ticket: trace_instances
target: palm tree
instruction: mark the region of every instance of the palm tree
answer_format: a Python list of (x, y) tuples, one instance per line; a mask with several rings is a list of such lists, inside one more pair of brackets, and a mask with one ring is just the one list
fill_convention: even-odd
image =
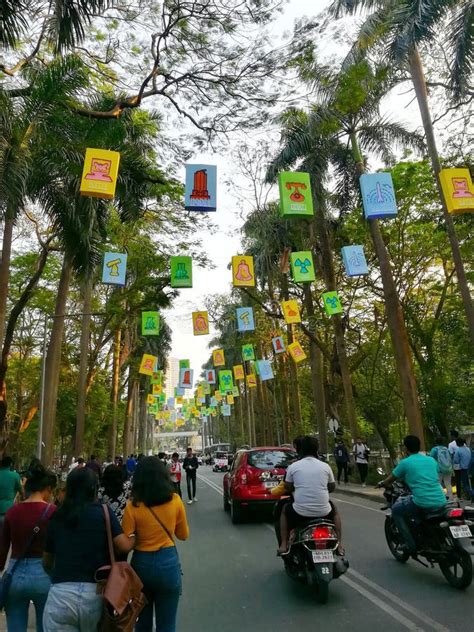
[(401, 3), (395, 0), (336, 0), (332, 7), (332, 12), (337, 16), (344, 12), (353, 14), (358, 11), (368, 10), (372, 12), (361, 26), (358, 37), (349, 60), (359, 57), (375, 44), (382, 44), (384, 61), (400, 68), (408, 67), (418, 103), (430, 159), (436, 180), (445, 223), (472, 343), (474, 343), (474, 308), (453, 219), (447, 209), (439, 178), (441, 166), (429, 104), (427, 86), (419, 48), (422, 43), (430, 44), (435, 36), (435, 28), (447, 23), (449, 53), (452, 59), (450, 84), (457, 99), (468, 93), (473, 94), (468, 82), (472, 77), (472, 66), (474, 58), (474, 47), (472, 43), (472, 29), (474, 9), (471, 0), (445, 0), (441, 2), (433, 0), (424, 1), (416, 0)]
[[(409, 132), (400, 124), (380, 115), (379, 104), (392, 80), (386, 67), (378, 67), (373, 71), (366, 62), (359, 62), (338, 75), (318, 66), (314, 71), (314, 83), (321, 103), (311, 109), (309, 115), (299, 111), (286, 113), (284, 120), (288, 123), (282, 134), (282, 148), (273, 161), (268, 174), (272, 179), (278, 171), (288, 168), (300, 162), (302, 169), (310, 172), (316, 181), (316, 190), (321, 189), (332, 162), (343, 178), (338, 188), (347, 196), (350, 189), (346, 182), (355, 171), (357, 178), (365, 171), (365, 162), (361, 153), (361, 149), (379, 156), (388, 164), (393, 160), (392, 144), (418, 148), (423, 147), (420, 137)], [(370, 219), (369, 224), (376, 253), (379, 261), (386, 306), (387, 318), (407, 417), (411, 431), (422, 439), (423, 433), (413, 365), (406, 328), (387, 250), (377, 220)], [(346, 375), (343, 381), (349, 415), (356, 416), (342, 326), (335, 318), (335, 333), (341, 372)], [(325, 203), (321, 197), (317, 202), (317, 226), (323, 249), (323, 259), (326, 263), (326, 282), (333, 290), (334, 278), (331, 251), (325, 218), (321, 213)], [(352, 166), (347, 163), (349, 143)], [(345, 199), (345, 205), (350, 204), (350, 199)]]

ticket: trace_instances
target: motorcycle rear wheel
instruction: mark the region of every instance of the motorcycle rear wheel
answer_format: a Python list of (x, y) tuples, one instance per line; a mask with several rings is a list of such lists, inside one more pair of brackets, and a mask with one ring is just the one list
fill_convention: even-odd
[(447, 560), (440, 561), (439, 564), (441, 570), (448, 583), (453, 587), (460, 590), (464, 590), (472, 583), (473, 575), (473, 568), (470, 554), (466, 551), (461, 549), (456, 549), (450, 554), (450, 558)]
[(401, 563), (405, 563), (410, 557), (409, 553), (401, 548), (403, 542), (395, 526), (391, 517), (387, 517), (385, 521), (384, 528), (385, 535), (388, 546), (393, 556), (397, 561)]

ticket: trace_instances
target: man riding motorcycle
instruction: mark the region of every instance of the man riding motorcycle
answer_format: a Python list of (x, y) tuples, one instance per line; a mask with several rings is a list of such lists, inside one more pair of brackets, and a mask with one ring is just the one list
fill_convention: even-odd
[(404, 444), (407, 455), (395, 468), (390, 476), (379, 483), (376, 487), (387, 487), (399, 478), (411, 489), (411, 495), (399, 498), (392, 507), (392, 517), (395, 524), (406, 545), (406, 550), (412, 555), (416, 555), (416, 544), (408, 524), (409, 518), (417, 518), (421, 521), (426, 514), (441, 511), (446, 505), (447, 501), (439, 481), (436, 461), (432, 458), (420, 453), (420, 441), (418, 437), (410, 435), (404, 438)]
[(333, 473), (328, 464), (324, 463), (318, 459), (318, 440), (310, 436), (303, 436), (299, 442), (298, 451), (300, 458), (289, 466), (286, 472), (284, 487), (284, 493), (293, 494), (294, 502), (288, 502), (283, 508), (280, 518), (280, 525), (281, 543), (277, 553), (284, 555), (288, 553), (289, 536), (291, 529), (306, 523), (313, 518), (325, 518), (334, 522), (335, 527), (339, 542), (339, 553), (343, 554), (343, 548), (341, 542), (342, 528), (340, 515), (334, 504), (329, 501), (329, 493), (335, 490), (336, 485)]

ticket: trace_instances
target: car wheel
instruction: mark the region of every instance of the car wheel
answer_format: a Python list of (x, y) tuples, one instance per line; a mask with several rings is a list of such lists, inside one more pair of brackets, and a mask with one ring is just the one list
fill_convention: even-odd
[(228, 497), (226, 493), (224, 491), (223, 498), (223, 505), (224, 511), (229, 511), (230, 509), (230, 505)]
[(240, 505), (234, 500), (232, 500), (230, 504), (230, 506), (231, 520), (233, 524), (238, 524), (242, 522), (243, 520), (243, 511)]

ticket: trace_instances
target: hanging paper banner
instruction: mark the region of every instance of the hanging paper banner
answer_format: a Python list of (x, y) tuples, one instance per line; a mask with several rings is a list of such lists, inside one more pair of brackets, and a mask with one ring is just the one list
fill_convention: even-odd
[(159, 395), (163, 392), (163, 388), (162, 385), (157, 384), (153, 384), (152, 387), (152, 394), (155, 395)]
[(216, 383), (216, 374), (215, 370), (211, 369), (207, 369), (206, 372), (206, 380), (210, 385)]
[(204, 394), (204, 390), (202, 386), (200, 384), (197, 389), (197, 397), (199, 398), (203, 398)]
[(114, 199), (120, 160), (120, 153), (118, 152), (101, 149), (87, 148), (86, 151), (80, 189), (81, 195), (106, 199)]
[(228, 394), (226, 400), (227, 398), (227, 404), (232, 405), (234, 405), (234, 396), (230, 394)]
[(269, 380), (274, 378), (274, 374), (272, 368), (270, 360), (258, 360), (257, 363), (259, 374), (260, 379), (263, 381)]
[(333, 291), (331, 292), (327, 292), (322, 294), (324, 306), (326, 312), (329, 316), (341, 313), (344, 311), (338, 295), (337, 291)]
[(160, 317), (158, 312), (154, 311), (147, 311), (142, 313), (142, 336), (153, 335), (159, 335), (160, 329)]
[(224, 366), (225, 364), (225, 359), (224, 350), (222, 349), (218, 349), (213, 351), (213, 363), (215, 367)]
[(169, 409), (173, 409), (175, 405), (175, 399), (172, 397), (167, 399), (167, 404)]
[(184, 398), (181, 396), (176, 396), (176, 405), (181, 406), (183, 404)]
[(183, 397), (185, 393), (185, 389), (178, 387), (176, 387), (175, 390), (175, 396), (178, 397)]
[(247, 332), (255, 330), (255, 326), (253, 310), (251, 307), (240, 307), (236, 309), (237, 327), (238, 332)]
[(185, 167), (186, 171), (185, 188), (185, 209), (192, 211), (216, 211), (217, 187), (217, 169), (215, 165), (187, 164)]
[(193, 370), (189, 368), (181, 368), (179, 374), (179, 387), (183, 389), (191, 389), (193, 385)]
[(110, 285), (125, 286), (126, 284), (127, 253), (105, 252), (102, 273), (102, 283)]
[(217, 398), (214, 396), (213, 395), (210, 399), (210, 406), (212, 407), (216, 407), (218, 402)]
[(161, 371), (157, 371), (153, 373), (153, 374), (150, 381), (153, 386), (155, 384), (160, 385), (162, 382), (162, 373)]
[(139, 373), (145, 375), (152, 376), (156, 369), (156, 365), (159, 359), (155, 356), (147, 354), (143, 354), (139, 370)]
[(313, 259), (311, 251), (299, 251), (291, 253), (290, 258), (291, 269), (293, 280), (297, 283), (311, 282), (315, 280), (315, 272), (313, 263)]
[(181, 427), (181, 426), (185, 425), (185, 420), (181, 418), (179, 419), (177, 419), (176, 424), (177, 427)]
[(301, 318), (299, 308), (297, 301), (292, 299), (293, 300), (283, 301), (281, 304), (285, 321), (288, 324), (301, 323)]
[(237, 380), (241, 380), (245, 379), (245, 375), (243, 366), (241, 365), (234, 365), (233, 367), (234, 379)]
[(273, 338), (272, 339), (272, 343), (273, 349), (275, 354), (279, 354), (285, 352), (286, 348), (285, 349), (285, 344), (283, 339), (282, 336), (277, 336)]
[(346, 273), (350, 277), (367, 275), (369, 271), (368, 268), (364, 252), (363, 246), (359, 245), (354, 245), (350, 246), (346, 246), (341, 249), (341, 252)]
[(233, 398), (241, 396), (240, 395), (240, 392), (238, 387), (236, 386), (235, 385), (232, 391), (232, 395), (235, 397)]
[(192, 288), (192, 257), (188, 256), (172, 256), (170, 259), (170, 268), (171, 288)]
[(309, 173), (299, 172), (281, 172), (279, 176), (280, 208), (280, 215), (284, 217), (306, 218), (314, 215), (311, 189), (310, 178)]
[(223, 404), (221, 409), (222, 411), (222, 415), (225, 417), (230, 417), (231, 415), (231, 406), (228, 404)]
[(150, 393), (147, 397), (147, 403), (150, 405), (154, 405), (155, 403), (155, 399), (153, 395), (151, 394)]
[(190, 368), (190, 360), (188, 359), (182, 359), (180, 360), (179, 361), (179, 369), (188, 368)]
[(298, 341), (296, 341), (288, 345), (288, 351), (296, 364), (306, 359), (306, 355), (303, 349)]
[(204, 383), (203, 384), (203, 388), (205, 396), (210, 394), (210, 384), (206, 382)]
[(192, 312), (193, 328), (193, 334), (196, 336), (201, 335), (205, 335), (209, 334), (209, 326), (208, 311), (200, 311), (198, 312)]
[(258, 387), (257, 386), (257, 379), (255, 374), (250, 374), (246, 376), (247, 387), (250, 388)]
[(397, 217), (397, 207), (394, 188), (391, 174), (384, 172), (373, 174), (363, 174), (359, 179), (364, 210), (366, 219), (371, 219)]
[(254, 265), (252, 256), (239, 256), (232, 256), (232, 264), (233, 286), (236, 287), (254, 287), (255, 285)]
[(474, 187), (471, 178), (470, 170), (466, 168), (460, 168), (458, 169), (442, 169), (439, 174), (440, 181), (448, 212), (452, 214), (458, 214), (470, 212), (474, 212)]
[(214, 394), (214, 396), (217, 401), (218, 402), (222, 401), (222, 395), (220, 391), (216, 390)]
[(254, 349), (252, 344), (244, 344), (246, 345), (242, 345), (242, 357), (244, 361), (248, 361), (256, 359), (255, 358), (255, 354)]
[(233, 389), (233, 376), (231, 370), (220, 370), (219, 373), (219, 388), (222, 393), (226, 392)]

